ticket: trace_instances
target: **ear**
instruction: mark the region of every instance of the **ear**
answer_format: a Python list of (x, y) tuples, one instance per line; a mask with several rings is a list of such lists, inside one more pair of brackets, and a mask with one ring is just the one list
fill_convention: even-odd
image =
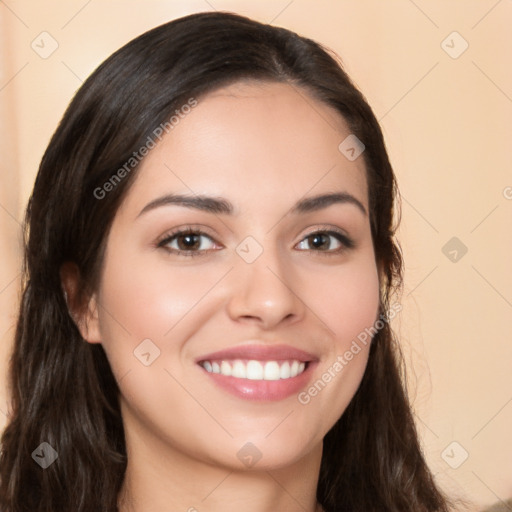
[(80, 282), (80, 273), (78, 267), (73, 262), (66, 262), (61, 266), (60, 273), (61, 284), (69, 312), (81, 334), (84, 340), (90, 343), (101, 343), (99, 324), (98, 305), (96, 293), (87, 298), (87, 304), (83, 303), (83, 298), (79, 296)]

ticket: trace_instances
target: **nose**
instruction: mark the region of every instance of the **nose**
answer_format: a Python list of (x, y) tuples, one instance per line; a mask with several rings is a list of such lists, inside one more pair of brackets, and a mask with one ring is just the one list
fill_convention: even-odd
[(265, 250), (263, 255), (250, 264), (240, 259), (231, 275), (233, 285), (227, 308), (228, 313), (231, 319), (238, 322), (253, 324), (264, 330), (272, 329), (282, 324), (292, 324), (301, 320), (305, 312), (305, 304), (297, 293), (297, 279), (294, 279), (293, 270), (290, 265), (285, 266), (277, 255), (270, 255), (270, 250)]

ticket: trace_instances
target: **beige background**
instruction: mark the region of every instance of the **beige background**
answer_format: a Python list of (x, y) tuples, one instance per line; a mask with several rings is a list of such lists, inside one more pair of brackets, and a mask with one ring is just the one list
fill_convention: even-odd
[[(20, 224), (40, 158), (64, 110), (77, 88), (101, 61), (133, 37), (161, 23), (192, 12), (208, 10), (230, 10), (297, 31), (334, 49), (342, 58), (349, 73), (364, 92), (382, 124), (403, 197), (403, 217), (400, 235), (406, 262), (406, 279), (402, 302), (404, 309), (395, 325), (403, 341), (419, 427), (428, 459), (444, 489), (471, 502), (470, 511), (512, 496), (512, 322), (512, 228), (512, 158), (510, 148), (512, 129), (512, 1), (381, 0), (167, 1), (30, 1), (0, 0), (0, 171), (0, 331), (3, 374), (12, 337), (20, 268)], [(5, 386), (1, 389), (0, 404), (2, 424), (8, 408)], [(454, 236), (469, 249), (465, 255), (455, 246), (442, 247)], [(45, 55), (56, 43), (59, 47), (49, 56)], [(462, 461), (467, 451), (469, 457), (456, 469), (452, 468)]]

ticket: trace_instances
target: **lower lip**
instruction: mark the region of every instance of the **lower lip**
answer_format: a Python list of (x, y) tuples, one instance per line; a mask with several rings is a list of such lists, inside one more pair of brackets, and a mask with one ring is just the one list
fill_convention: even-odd
[(214, 382), (218, 386), (235, 396), (246, 400), (265, 401), (277, 401), (285, 399), (292, 395), (297, 394), (306, 386), (310, 378), (312, 369), (316, 364), (313, 362), (309, 362), (306, 368), (302, 373), (295, 377), (271, 381), (263, 380), (253, 380), (233, 377), (206, 371), (202, 366), (201, 368)]

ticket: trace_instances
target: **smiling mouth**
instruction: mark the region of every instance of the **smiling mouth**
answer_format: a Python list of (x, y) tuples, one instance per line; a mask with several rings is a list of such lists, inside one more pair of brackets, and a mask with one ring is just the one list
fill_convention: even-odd
[(219, 374), (228, 377), (233, 377), (239, 379), (273, 381), (286, 380), (296, 377), (304, 372), (308, 365), (308, 362), (293, 360), (280, 361), (274, 360), (261, 361), (257, 360), (206, 360), (199, 363), (208, 373)]
[(290, 345), (280, 344), (267, 344), (257, 340), (250, 340), (237, 345), (200, 356), (195, 362), (199, 368), (207, 378), (215, 386), (240, 399), (264, 402), (284, 400), (300, 392), (313, 377), (313, 371), (320, 361), (316, 355)]

